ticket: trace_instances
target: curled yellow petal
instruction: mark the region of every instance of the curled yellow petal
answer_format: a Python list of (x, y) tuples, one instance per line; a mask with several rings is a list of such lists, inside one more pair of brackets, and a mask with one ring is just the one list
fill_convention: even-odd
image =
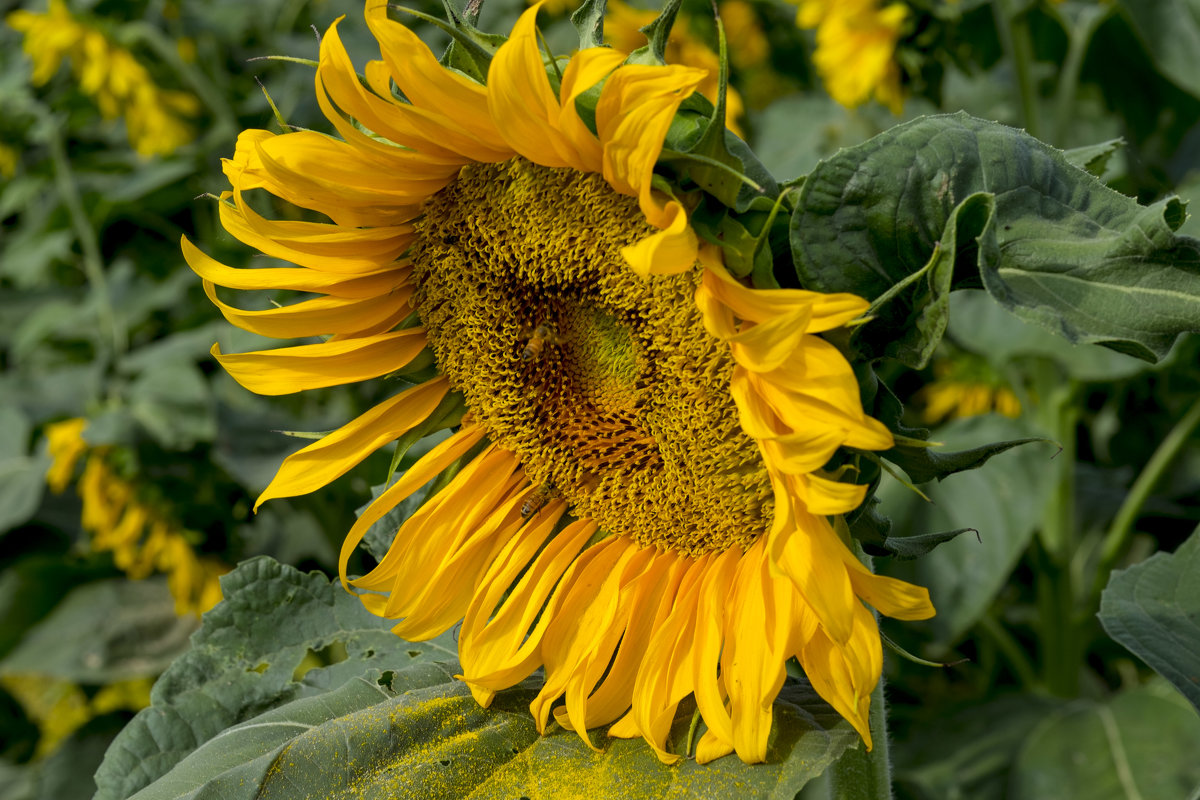
[(361, 381), (393, 372), (407, 365), (426, 345), (424, 330), (416, 328), (354, 339), (334, 340), (322, 343), (240, 354), (222, 354), (218, 345), (213, 346), (212, 353), (231, 376), (247, 389), (262, 395), (279, 395)]
[(354, 420), (286, 458), (270, 483), (256, 501), (255, 510), (268, 499), (307, 494), (335, 480), (379, 448), (426, 421), (449, 390), (447, 381), (440, 377), (409, 389), (379, 404)]

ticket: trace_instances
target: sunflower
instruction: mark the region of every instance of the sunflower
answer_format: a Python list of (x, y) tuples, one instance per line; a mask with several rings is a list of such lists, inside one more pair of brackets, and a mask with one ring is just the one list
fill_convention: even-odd
[(908, 7), (902, 2), (883, 4), (878, 0), (790, 0), (798, 6), (797, 23), (801, 28), (816, 28), (816, 49), (813, 61), (831, 97), (846, 108), (855, 108), (873, 96), (896, 116), (902, 112), (904, 97), (899, 64), (895, 60), (896, 47), (910, 15)]
[[(235, 379), (252, 391), (272, 396), (400, 374), (410, 386), (285, 460), (258, 502), (316, 491), (395, 439), (403, 446), (433, 429), (453, 428), (363, 511), (340, 551), (341, 580), (410, 641), (433, 637), (459, 622), (461, 676), (481, 704), (543, 667), (545, 685), (530, 707), (540, 731), (552, 719), (577, 732), (611, 723), (610, 736), (644, 737), (666, 763), (668, 730), (680, 702), (692, 694), (708, 727), (696, 754), (704, 762), (734, 751), (746, 762), (762, 762), (787, 659), (798, 657), (815, 689), (870, 741), (866, 709), (881, 670), (880, 635), (871, 609), (909, 620), (933, 614), (925, 590), (869, 572), (851, 552), (838, 516), (861, 504), (866, 490), (821, 470), (839, 448), (886, 449), (893, 436), (863, 411), (851, 365), (821, 335), (863, 315), (868, 303), (852, 295), (747, 287), (723, 268), (720, 249), (700, 240), (688, 219), (696, 195), (672, 187), (654, 172), (675, 112), (706, 75), (688, 67), (632, 64), (607, 46), (582, 49), (564, 64), (542, 57), (533, 7), (489, 58), (485, 84), (442, 64), (414, 33), (369, 0), (365, 18), (382, 51), (359, 80), (334, 24), (322, 40), (315, 87), (322, 110), (339, 133), (246, 131), (224, 168), (232, 186), (219, 207), (224, 226), (236, 239), (297, 267), (229, 268), (183, 240), (186, 258), (227, 320), (269, 337), (329, 336), (322, 342), (241, 354), (213, 353)], [(428, 483), (424, 503), (400, 525), (385, 556), (369, 574), (349, 581), (347, 561), (373, 525)], [(215, 285), (238, 289), (286, 289), (322, 295), (290, 306), (247, 312), (220, 301)], [(253, 210), (246, 195), (256, 188), (318, 214), (325, 220), (269, 219)]]

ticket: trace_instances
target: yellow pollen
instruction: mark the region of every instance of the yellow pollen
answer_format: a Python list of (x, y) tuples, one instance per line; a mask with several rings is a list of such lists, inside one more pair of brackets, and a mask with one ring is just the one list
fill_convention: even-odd
[(652, 233), (634, 198), (616, 193), (600, 175), (538, 166), (518, 157), (501, 164), (468, 164), (455, 182), (427, 201), (411, 253), (417, 290), (414, 298), (439, 366), (493, 441), (517, 455), (531, 481), (565, 500), (575, 516), (593, 518), (601, 528), (648, 545), (692, 555), (749, 545), (769, 527), (773, 503), (769, 480), (754, 442), (742, 432), (729, 388), (733, 364), (726, 345), (707, 334), (693, 299), (702, 268), (680, 275), (639, 278), (625, 263), (620, 250)]

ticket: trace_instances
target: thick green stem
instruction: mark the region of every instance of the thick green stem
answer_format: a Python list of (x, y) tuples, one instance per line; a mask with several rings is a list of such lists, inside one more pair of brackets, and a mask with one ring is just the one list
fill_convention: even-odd
[(1185, 446), (1200, 423), (1200, 404), (1194, 404), (1164, 438), (1132, 485), (1107, 532), (1101, 550), (1097, 574), (1097, 585), (1106, 581), (1108, 574), (1123, 553), (1134, 530), (1134, 525), (1139, 514), (1155, 486)]
[(1080, 664), (1083, 656), (1081, 634), (1076, 622), (1078, 601), (1072, 558), (1076, 548), (1075, 489), (1076, 433), (1079, 416), (1077, 384), (1061, 375), (1054, 366), (1047, 364), (1034, 376), (1041, 399), (1042, 425), (1064, 448), (1055, 458), (1057, 470), (1050, 498), (1045, 510), (1035, 554), (1037, 569), (1036, 589), (1039, 612), (1039, 640), (1045, 687), (1053, 694), (1069, 698), (1077, 695)]
[(849, 750), (830, 768), (830, 800), (889, 800), (893, 797), (887, 725), (887, 713), (884, 697), (884, 680), (882, 676), (872, 694), (869, 722), (874, 748), (867, 752), (865, 745), (853, 750)]
[(1067, 131), (1072, 122), (1075, 101), (1082, 64), (1092, 37), (1099, 25), (1113, 11), (1108, 5), (1084, 8), (1073, 21), (1069, 17), (1066, 22), (1068, 33), (1068, 49), (1060, 70), (1055, 99), (1056, 115), (1053, 144), (1060, 147), (1067, 146)]
[(1033, 47), (1027, 19), (1024, 13), (1015, 13), (1010, 0), (993, 0), (993, 10), (998, 33), (1005, 51), (1013, 66), (1021, 102), (1024, 127), (1032, 135), (1040, 138), (1040, 127), (1037, 105), (1037, 90), (1034, 84), (1031, 68), (1033, 61)]

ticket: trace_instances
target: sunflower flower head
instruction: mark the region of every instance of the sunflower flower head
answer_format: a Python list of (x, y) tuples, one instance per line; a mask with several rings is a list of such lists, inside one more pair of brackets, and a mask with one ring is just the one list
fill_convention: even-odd
[(922, 415), (925, 422), (934, 424), (950, 419), (970, 417), (994, 412), (1012, 419), (1021, 415), (1022, 404), (1013, 390), (1004, 379), (981, 358), (959, 354), (952, 358), (939, 359), (933, 364), (934, 379), (918, 392), (918, 399), (924, 406)]
[[(868, 304), (858, 296), (750, 286), (696, 220), (722, 188), (700, 167), (660, 162), (674, 123), (693, 132), (705, 71), (681, 65), (627, 63), (625, 53), (589, 42), (567, 61), (543, 54), (532, 7), (495, 51), (476, 55), (480, 80), (444, 66), (408, 27), (388, 17), (386, 3), (368, 0), (365, 16), (383, 56), (366, 64), (361, 82), (334, 24), (322, 39), (315, 90), (336, 137), (312, 131), (243, 133), (225, 170), (232, 186), (219, 205), (224, 227), (242, 242), (296, 266), (241, 269), (220, 264), (184, 239), (184, 255), (227, 320), (264, 336), (329, 338), (269, 351), (214, 355), (238, 382), (261, 394), (285, 394), (389, 376), (403, 377), (406, 388), (285, 460), (258, 502), (317, 491), (393, 440), (401, 450), (431, 431), (452, 430), (366, 507), (344, 542), (339, 566), (345, 584), (407, 640), (429, 639), (459, 623), (461, 676), (481, 704), (543, 667), (546, 682), (530, 708), (540, 730), (552, 719), (579, 733), (605, 724), (614, 737), (643, 737), (666, 763), (679, 759), (665, 744), (678, 704), (692, 694), (708, 727), (696, 756), (704, 762), (735, 751), (746, 762), (762, 761), (787, 660), (798, 657), (814, 687), (870, 741), (866, 714), (883, 656), (873, 608), (907, 620), (933, 614), (925, 590), (869, 572), (830, 521), (861, 504), (867, 490), (823, 469), (840, 447), (883, 450), (893, 443), (887, 428), (864, 413), (851, 365), (822, 335), (860, 317)], [(387, 554), (366, 575), (350, 579), (347, 563), (369, 529), (405, 499), (436, 478), (435, 489), (397, 529)], [(244, 311), (220, 298), (216, 287), (314, 292), (316, 298), (264, 311)], [(315, 213), (309, 219), (270, 219), (254, 211), (249, 196), (259, 189)], [(723, 155), (724, 128), (688, 140)]]
[(900, 81), (900, 68), (894, 57), (896, 47), (911, 12), (903, 2), (882, 3), (877, 0), (793, 0), (798, 5), (797, 24), (804, 29), (816, 29), (816, 49), (813, 60), (829, 94), (838, 103), (848, 108), (857, 107), (873, 97), (898, 116), (902, 110), (904, 97)]
[(146, 157), (169, 154), (194, 139), (194, 131), (184, 119), (199, 111), (199, 102), (189, 93), (163, 89), (156, 85), (150, 74), (131, 52), (114, 42), (101, 30), (76, 18), (62, 0), (50, 0), (48, 11), (43, 14), (22, 10), (12, 11), (5, 19), (9, 26), (25, 35), (24, 49), (33, 61), (32, 83), (42, 86), (53, 77), (64, 61), (69, 61), (80, 90), (93, 99), (105, 120), (123, 117), (130, 142), (139, 155)]

